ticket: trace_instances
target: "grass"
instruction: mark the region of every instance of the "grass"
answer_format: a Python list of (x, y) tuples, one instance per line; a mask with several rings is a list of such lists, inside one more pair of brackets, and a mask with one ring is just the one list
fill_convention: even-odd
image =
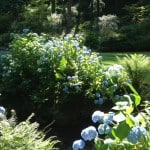
[[(129, 52), (117, 53), (118, 52), (114, 53), (116, 52), (110, 53), (112, 52), (108, 53), (110, 52), (105, 53), (103, 52), (100, 54), (103, 56), (103, 60), (104, 64), (109, 65), (113, 64), (117, 64), (118, 62), (116, 56), (121, 57), (119, 58), (123, 58), (126, 54), (135, 54), (133, 52)], [(150, 83), (150, 71), (146, 74), (145, 75), (145, 80)], [(150, 52), (137, 52), (137, 54), (143, 54), (149, 57), (150, 57)]]

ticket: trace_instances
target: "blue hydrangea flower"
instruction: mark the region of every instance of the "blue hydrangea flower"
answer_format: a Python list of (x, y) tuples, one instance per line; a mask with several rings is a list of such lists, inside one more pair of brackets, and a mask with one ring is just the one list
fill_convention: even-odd
[(51, 41), (47, 41), (49, 42), (45, 43), (45, 47), (47, 48), (53, 46), (55, 44)]
[(113, 120), (113, 116), (116, 114), (113, 112), (109, 112), (108, 114), (103, 117), (103, 123), (106, 124), (112, 124)]
[(5, 114), (5, 110), (6, 111), (4, 107), (0, 106), (0, 113)]
[(100, 94), (100, 93), (97, 92), (95, 95), (97, 99), (95, 101), (94, 99), (94, 104), (101, 104), (99, 105), (103, 104), (103, 99)]
[(101, 60), (103, 59), (103, 56), (98, 56), (98, 59)]
[(66, 94), (68, 92), (68, 88), (65, 84), (65, 88), (64, 86), (63, 90)]
[(73, 142), (72, 149), (75, 150), (80, 150), (84, 148), (85, 146), (85, 142), (84, 141), (80, 139), (81, 140), (76, 140)]
[(81, 137), (86, 141), (90, 141), (94, 139), (98, 136), (98, 134), (95, 127), (94, 126), (90, 126), (86, 128), (81, 131)]
[(30, 30), (28, 28), (24, 28), (22, 32), (24, 33), (22, 34), (27, 34)]
[(103, 103), (104, 102), (102, 98), (97, 98), (99, 99), (94, 100), (94, 104), (97, 104), (102, 105)]
[(146, 129), (144, 127), (140, 126), (134, 126), (131, 130), (127, 138), (129, 142), (133, 143), (134, 144), (138, 142), (139, 140), (140, 142), (141, 137), (146, 135), (147, 133)]
[(71, 76), (67, 76), (67, 80), (72, 80), (72, 77)]
[(95, 94), (97, 98), (101, 97), (100, 93), (96, 92), (98, 93)]
[(95, 111), (92, 115), (92, 121), (95, 123), (99, 121), (103, 120), (104, 114), (104, 112), (99, 111)]
[(78, 85), (77, 85), (76, 84), (75, 89), (77, 92), (82, 90), (81, 89)]
[(79, 46), (79, 42), (76, 40), (74, 40), (73, 43), (74, 46), (77, 47)]
[(105, 134), (107, 134), (111, 132), (112, 128), (113, 127), (111, 127), (107, 124), (100, 124), (98, 127), (98, 132), (100, 135)]
[(120, 96), (119, 95), (115, 95), (114, 99), (118, 101), (120, 98)]
[(107, 87), (109, 85), (108, 81), (103, 81), (103, 86)]

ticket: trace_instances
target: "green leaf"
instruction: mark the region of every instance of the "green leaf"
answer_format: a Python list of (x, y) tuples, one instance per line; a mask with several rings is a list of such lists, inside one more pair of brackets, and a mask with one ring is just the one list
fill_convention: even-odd
[(131, 114), (133, 112), (134, 108), (132, 105), (128, 107), (125, 111), (126, 114)]
[(94, 143), (95, 141), (95, 150), (100, 150), (102, 146), (103, 142), (102, 144), (102, 139), (101, 141), (98, 137), (97, 139), (95, 139)]
[(61, 71), (64, 71), (66, 69), (67, 65), (67, 61), (65, 57), (62, 57), (60, 61), (59, 67), (57, 69)]
[(130, 94), (132, 100), (134, 101), (136, 107), (137, 106), (139, 105), (141, 101), (141, 97), (138, 95), (134, 94)]
[(116, 139), (116, 137), (119, 138), (121, 140), (122, 140), (127, 137), (130, 131), (130, 126), (124, 121), (125, 122), (121, 122), (116, 129), (113, 129), (113, 136), (114, 134)]
[(126, 123), (131, 127), (135, 125), (139, 125), (139, 121), (133, 116), (130, 114), (129, 114), (127, 118), (126, 116)]
[(56, 80), (57, 79), (62, 79), (64, 77), (59, 73), (55, 73)]
[(124, 83), (128, 86), (129, 86), (130, 89), (134, 94), (139, 95), (138, 93), (132, 85), (128, 83)]
[(137, 106), (139, 105), (141, 101), (141, 97), (140, 96), (133, 86), (131, 84), (127, 83), (125, 83), (128, 87), (129, 85), (130, 90), (134, 93), (132, 94), (130, 94), (131, 99), (134, 101), (136, 107)]
[(130, 127), (134, 126), (134, 122), (130, 117), (126, 117), (126, 122)]

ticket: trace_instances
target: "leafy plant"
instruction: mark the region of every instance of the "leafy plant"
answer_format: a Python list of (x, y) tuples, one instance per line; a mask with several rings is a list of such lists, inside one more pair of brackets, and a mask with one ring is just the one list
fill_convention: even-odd
[(46, 150), (52, 150), (56, 149), (55, 146), (58, 142), (59, 141), (55, 140), (55, 137), (50, 137), (47, 139), (45, 139), (45, 134), (42, 132), (38, 130), (39, 124), (35, 122), (31, 123), (30, 121), (33, 116), (33, 114), (25, 121), (21, 122), (18, 124), (14, 126), (14, 123), (12, 127), (12, 122), (14, 122), (17, 120), (12, 120), (12, 117), (9, 119), (6, 118), (6, 112), (4, 107), (0, 107), (0, 119), (1, 117), (0, 124), (0, 148), (4, 150), (8, 150), (9, 149), (14, 150), (19, 149), (24, 150), (28, 149), (29, 150), (36, 150), (34, 149), (41, 150), (39, 149)]
[(46, 150), (52, 150), (56, 149), (55, 146), (58, 142), (59, 141), (55, 140), (55, 137), (50, 137), (47, 139), (45, 139), (45, 134), (42, 132), (38, 130), (39, 124), (35, 122), (31, 123), (30, 121), (33, 115), (33, 114), (25, 121), (21, 122), (13, 127), (11, 123), (9, 118), (8, 121), (5, 115), (5, 108), (1, 107), (0, 108), (0, 114), (1, 118), (0, 123), (0, 148), (4, 150), (8, 150), (9, 149), (14, 150), (18, 149), (25, 150), (36, 150), (34, 149), (41, 150), (39, 149)]
[(150, 69), (150, 58), (144, 55), (140, 54), (133, 54), (129, 55), (126, 55), (123, 59), (118, 57), (119, 62), (123, 65), (129, 76), (133, 84), (137, 89), (139, 91), (141, 88), (145, 79), (146, 72), (147, 73)]
[[(35, 33), (31, 33), (25, 34), (20, 35), (16, 35), (16, 37), (13, 41), (10, 46), (10, 53), (6, 55), (2, 56), (0, 67), (1, 77), (0, 84), (1, 88), (0, 88), (2, 96), (7, 102), (8, 96), (13, 97), (14, 101), (9, 101), (13, 105), (18, 105), (18, 103), (24, 104), (25, 107), (21, 109), (27, 108), (29, 112), (30, 108), (39, 111), (45, 104), (47, 108), (47, 114), (56, 114), (62, 109), (65, 111), (67, 115), (60, 115), (64, 117), (68, 115), (72, 118), (72, 116), (76, 117), (79, 116), (73, 112), (76, 111), (80, 114), (76, 108), (81, 108), (85, 115), (87, 115), (83, 108), (87, 109), (92, 109), (91, 102), (93, 106), (107, 101), (113, 102), (113, 97), (117, 94), (123, 94), (127, 91), (124, 90), (124, 82), (128, 82), (128, 77), (124, 69), (121, 65), (104, 66), (102, 62), (102, 57), (99, 53), (93, 52), (88, 48), (82, 44), (83, 37), (79, 35), (71, 36), (73, 35), (68, 35), (62, 38), (58, 38), (50, 37), (44, 34), (39, 36)], [(73, 114), (66, 112), (66, 111), (70, 110)], [(72, 106), (74, 106), (75, 111), (72, 111)], [(95, 104), (93, 104), (94, 100)], [(61, 114), (63, 111), (61, 110)]]
[(98, 127), (90, 126), (86, 128), (81, 131), (81, 139), (77, 140), (74, 141), (72, 146), (73, 150), (84, 149), (86, 146), (87, 141), (94, 142), (94, 146), (96, 150), (128, 150), (136, 149), (137, 150), (143, 150), (141, 149), (147, 150), (150, 148), (150, 144), (149, 119), (149, 103), (145, 103), (144, 108), (144, 110), (133, 113), (135, 107), (136, 109), (139, 104), (140, 104), (140, 99), (138, 94), (135, 90), (131, 85), (129, 85), (132, 91), (134, 91), (135, 96), (134, 100), (131, 93), (131, 95), (123, 95), (125, 96), (119, 98), (114, 107), (112, 107), (112, 110), (107, 113), (105, 113), (99, 110), (95, 111), (92, 115), (92, 122), (97, 123)]

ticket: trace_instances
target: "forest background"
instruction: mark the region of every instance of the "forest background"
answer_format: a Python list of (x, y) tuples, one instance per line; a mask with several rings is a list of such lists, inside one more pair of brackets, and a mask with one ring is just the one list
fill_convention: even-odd
[(89, 0), (83, 1), (85, 0), (1, 0), (0, 3), (0, 43), (0, 47), (4, 47), (10, 42), (12, 38), (11, 33), (21, 33), (23, 29), (28, 29), (33, 32), (41, 33), (45, 33), (49, 34), (53, 36), (57, 36), (64, 35), (68, 33), (76, 34), (77, 33), (84, 35), (85, 39), (85, 45), (91, 48), (96, 51), (121, 51), (150, 51), (150, 28), (149, 30), (150, 22), (150, 7), (149, 0)]

